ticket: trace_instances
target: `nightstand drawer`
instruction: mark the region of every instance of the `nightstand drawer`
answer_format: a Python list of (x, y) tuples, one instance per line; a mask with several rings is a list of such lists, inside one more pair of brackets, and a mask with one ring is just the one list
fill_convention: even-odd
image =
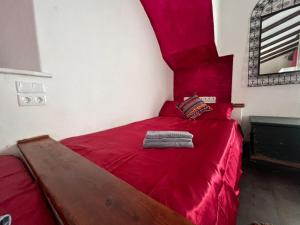
[(274, 145), (285, 146), (292, 146), (296, 145), (300, 146), (300, 128), (290, 127), (271, 126), (263, 125), (253, 125), (253, 131), (254, 139), (255, 143), (261, 143)]
[[(292, 124), (287, 124), (285, 119), (281, 125), (275, 118), (269, 117), (264, 117), (265, 122), (259, 117), (255, 117), (251, 122), (251, 126), (252, 136), (251, 141), (253, 153), (255, 155), (260, 155), (279, 160), (300, 163), (300, 126), (296, 126)], [(268, 124), (268, 119), (271, 118), (271, 122)], [(278, 121), (282, 120), (281, 117)]]

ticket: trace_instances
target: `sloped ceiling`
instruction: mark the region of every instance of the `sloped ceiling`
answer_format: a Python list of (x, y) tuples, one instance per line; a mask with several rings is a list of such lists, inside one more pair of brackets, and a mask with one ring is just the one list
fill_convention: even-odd
[(163, 56), (165, 60), (173, 70), (190, 67), (196, 65), (201, 61), (217, 57), (217, 53), (214, 41), (214, 33), (212, 7), (211, 0), (191, 0), (187, 1), (183, 0), (141, 0), (150, 20), (158, 39)]
[(214, 40), (213, 12), (212, 5), (212, 0), (140, 0), (149, 18), (157, 37), (161, 49), (162, 55), (167, 64), (174, 70), (174, 98), (177, 99), (196, 94), (203, 96), (216, 96), (218, 102), (231, 102), (232, 62), (232, 56), (219, 58), (217, 52)]

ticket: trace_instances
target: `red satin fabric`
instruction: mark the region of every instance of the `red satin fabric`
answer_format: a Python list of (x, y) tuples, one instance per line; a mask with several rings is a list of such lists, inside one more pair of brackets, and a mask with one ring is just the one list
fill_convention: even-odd
[(183, 118), (183, 114), (177, 107), (177, 105), (181, 103), (181, 101), (166, 101), (163, 105), (159, 113), (159, 116), (168, 117), (176, 117)]
[(12, 217), (12, 225), (52, 225), (56, 224), (53, 219), (52, 214), (45, 204), (45, 200), (42, 195), (37, 185), (28, 172), (21, 161), (15, 157), (11, 156), (0, 156), (0, 216), (6, 214), (10, 214)]
[(202, 61), (207, 61), (217, 57), (217, 53), (214, 41), (214, 33), (212, 7), (211, 0), (141, 0), (141, 2), (150, 20), (157, 37), (163, 56), (166, 61), (174, 71), (183, 68), (190, 68), (198, 65)]
[(293, 54), (292, 66), (295, 67), (297, 66), (298, 62), (298, 49), (296, 49)]
[(174, 99), (180, 99), (197, 94), (200, 96), (217, 96), (217, 102), (231, 102), (232, 68), (233, 60), (232, 56), (219, 58), (217, 52), (214, 40), (214, 32), (213, 19), (212, 0), (140, 0), (150, 20), (157, 37), (161, 50), (163, 58), (174, 71)]
[[(165, 205), (180, 213), (197, 225), (234, 225), (236, 219), (238, 203), (237, 197), (239, 193), (238, 183), (241, 173), (241, 150), (242, 138), (236, 122), (231, 120), (202, 120), (190, 121), (175, 117), (159, 117), (104, 131), (63, 140), (62, 143), (101, 167), (105, 169)], [(163, 150), (153, 149), (143, 149), (142, 143), (147, 130), (179, 130), (188, 131), (194, 134), (195, 149), (167, 149)]]
[[(208, 104), (212, 107), (212, 111), (207, 112), (202, 114), (201, 116), (196, 119), (199, 120), (231, 120), (232, 111), (234, 106), (230, 103), (217, 103), (215, 104)], [(182, 113), (178, 108), (177, 110), (177, 105), (180, 104), (180, 101), (166, 101), (161, 109), (159, 113), (159, 116), (168, 117), (175, 117), (184, 118)]]
[(186, 70), (175, 71), (174, 80), (174, 99), (180, 99), (196, 94), (199, 96), (216, 96), (217, 102), (220, 103), (231, 103), (232, 77), (232, 68), (233, 56), (225, 56), (227, 57), (222, 57), (217, 60), (213, 62), (203, 62), (197, 67)]
[(218, 103), (216, 104), (208, 104), (212, 107), (212, 111), (203, 114), (198, 118), (201, 120), (231, 120), (232, 115), (233, 105), (230, 103)]

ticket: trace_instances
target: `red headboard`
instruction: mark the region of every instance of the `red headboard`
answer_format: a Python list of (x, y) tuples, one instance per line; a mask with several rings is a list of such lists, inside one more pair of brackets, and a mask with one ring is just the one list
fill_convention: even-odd
[(192, 96), (194, 94), (201, 96), (216, 96), (217, 102), (231, 102), (232, 73), (233, 56), (227, 56), (225, 57), (221, 57), (212, 62), (205, 62), (199, 63), (199, 66), (191, 69), (175, 71), (174, 80), (174, 99), (182, 99), (186, 97)]
[(231, 102), (232, 59), (232, 56), (219, 58), (217, 54), (216, 47), (214, 41), (214, 28), (213, 23), (212, 0), (141, 0), (153, 27), (160, 45), (163, 57), (168, 64), (174, 71), (174, 98), (180, 98), (185, 97), (195, 93), (202, 95), (216, 96), (218, 102)]

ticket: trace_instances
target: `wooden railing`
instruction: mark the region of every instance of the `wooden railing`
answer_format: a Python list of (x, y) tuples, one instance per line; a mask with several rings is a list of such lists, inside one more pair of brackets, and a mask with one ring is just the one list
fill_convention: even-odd
[(142, 225), (191, 225), (193, 224), (175, 212), (159, 203), (118, 178), (107, 172), (71, 150), (47, 136), (40, 136), (40, 137), (19, 141), (18, 146), (29, 168), (38, 182), (42, 190), (50, 201), (58, 216), (59, 221), (66, 225), (131, 225), (135, 224)]

